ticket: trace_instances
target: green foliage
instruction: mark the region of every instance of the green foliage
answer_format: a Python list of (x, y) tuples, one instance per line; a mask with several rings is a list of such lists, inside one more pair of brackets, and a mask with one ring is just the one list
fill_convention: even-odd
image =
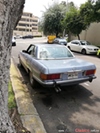
[(42, 23), (40, 21), (38, 24), (38, 28), (39, 32), (42, 32)]
[(79, 39), (80, 39), (79, 35), (82, 31), (83, 30), (84, 30), (89, 26), (85, 23), (84, 22), (83, 16), (82, 18), (78, 10), (74, 7), (73, 7), (71, 8), (70, 9), (68, 13), (67, 13), (65, 18), (63, 22), (63, 24), (64, 24), (67, 31), (75, 35), (76, 36), (77, 34), (78, 38)]
[(55, 4), (47, 9), (46, 8), (46, 12), (44, 12), (43, 17), (41, 21), (41, 27), (45, 35), (54, 34), (56, 34), (56, 36), (59, 36), (57, 35), (63, 31), (61, 20), (62, 21), (64, 19), (66, 11), (66, 7), (65, 4), (59, 4), (55, 3)]
[(80, 14), (83, 16), (84, 20), (85, 23), (89, 24), (93, 21), (94, 21), (93, 15), (94, 17), (94, 12), (93, 7), (94, 9), (93, 5), (93, 2), (91, 1), (89, 1), (87, 2), (86, 3), (81, 5), (80, 10)]
[(97, 0), (96, 2), (92, 0), (88, 0), (84, 5), (83, 3), (78, 11), (74, 6), (70, 8), (69, 12), (67, 13), (65, 18), (63, 22), (63, 25), (65, 25), (66, 30), (73, 34), (78, 36), (78, 39), (80, 39), (79, 34), (83, 31), (81, 30), (86, 30), (92, 22), (100, 22), (100, 0)]
[(67, 3), (63, 1), (59, 4), (57, 4), (57, 3), (51, 6), (47, 9), (46, 8), (46, 12), (44, 12), (41, 22), (39, 24), (40, 29), (44, 32), (45, 35), (56, 34), (54, 35), (58, 36), (58, 34), (62, 34), (65, 28), (67, 34), (70, 33), (75, 34), (73, 35), (78, 36), (78, 39), (80, 39), (79, 34), (83, 31), (81, 30), (86, 30), (92, 22), (100, 22), (100, 0), (89, 0), (84, 4), (82, 4), (79, 10), (75, 7), (73, 2)]
[(81, 5), (80, 9), (80, 13), (84, 18), (85, 23), (89, 24), (93, 22), (100, 22), (100, 0), (97, 0), (96, 2), (92, 0), (88, 0), (88, 2), (85, 2), (87, 3)]
[(94, 16), (93, 17), (95, 18), (94, 21), (99, 22), (100, 22), (100, 0), (97, 0), (94, 5)]
[(8, 89), (8, 108), (10, 109), (16, 107), (16, 103), (14, 97), (14, 92), (13, 91), (11, 82), (9, 82)]

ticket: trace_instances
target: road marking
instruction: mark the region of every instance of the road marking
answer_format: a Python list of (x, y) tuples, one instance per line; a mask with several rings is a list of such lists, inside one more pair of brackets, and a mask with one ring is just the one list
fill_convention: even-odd
[(89, 86), (89, 84), (88, 83), (84, 83), (84, 85)]

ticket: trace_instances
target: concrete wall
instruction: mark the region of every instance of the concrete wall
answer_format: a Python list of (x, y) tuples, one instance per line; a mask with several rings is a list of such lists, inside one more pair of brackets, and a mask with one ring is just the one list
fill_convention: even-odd
[[(92, 23), (88, 29), (89, 30), (82, 31), (82, 33), (80, 35), (80, 39), (89, 41), (90, 42), (95, 45), (100, 46), (100, 23)], [(71, 40), (76, 39), (78, 38), (74, 36), (71, 36)]]

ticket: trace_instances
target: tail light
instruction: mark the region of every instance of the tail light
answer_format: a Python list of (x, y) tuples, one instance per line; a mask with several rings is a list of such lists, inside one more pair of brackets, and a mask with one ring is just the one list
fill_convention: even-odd
[(87, 70), (85, 74), (85, 75), (89, 76), (87, 75), (91, 75), (95, 74), (96, 70)]
[(42, 80), (51, 80), (56, 79), (60, 79), (60, 74), (42, 74), (41, 72), (40, 77)]

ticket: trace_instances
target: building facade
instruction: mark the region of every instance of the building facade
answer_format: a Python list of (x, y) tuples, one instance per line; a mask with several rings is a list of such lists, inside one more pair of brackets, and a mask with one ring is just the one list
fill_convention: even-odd
[(20, 36), (29, 35), (37, 36), (41, 36), (41, 34), (42, 33), (38, 32), (38, 17), (33, 15), (32, 13), (24, 12), (23, 13), (23, 14), (21, 18), (16, 27), (16, 28), (13, 33), (15, 37), (16, 36)]

